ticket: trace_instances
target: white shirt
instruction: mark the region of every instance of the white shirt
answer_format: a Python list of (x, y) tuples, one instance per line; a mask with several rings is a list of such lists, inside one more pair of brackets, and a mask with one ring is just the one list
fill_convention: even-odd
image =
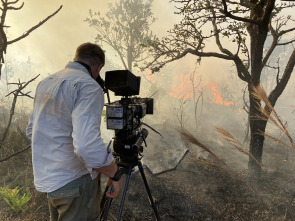
[(108, 152), (100, 134), (100, 128), (102, 111), (104, 103), (104, 97), (102, 89), (99, 85), (90, 75), (84, 66), (75, 62), (69, 62), (64, 70), (50, 76), (40, 82), (37, 87), (35, 97), (33, 110), (27, 130), (27, 136), (32, 140), (32, 156), (34, 176), (34, 181), (36, 189), (41, 192), (51, 192), (80, 177), (85, 174), (90, 173), (93, 179), (97, 176), (97, 173), (92, 172), (92, 168), (98, 168), (109, 165), (113, 160), (112, 154)]

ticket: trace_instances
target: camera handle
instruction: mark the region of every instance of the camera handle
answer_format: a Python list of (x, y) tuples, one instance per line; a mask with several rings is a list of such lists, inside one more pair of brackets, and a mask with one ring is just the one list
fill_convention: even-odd
[[(127, 164), (118, 162), (118, 166), (124, 168), (124, 173), (128, 175), (126, 177), (124, 189), (121, 200), (119, 212), (117, 217), (117, 221), (120, 221), (126, 196), (129, 182), (131, 175), (132, 172), (134, 167), (137, 166), (141, 174), (148, 196), (150, 203), (156, 217), (156, 221), (161, 221), (155, 202), (153, 199), (147, 180), (144, 171), (142, 164), (140, 160), (133, 162)], [(111, 205), (112, 199), (113, 198), (108, 198), (108, 200), (106, 204), (102, 210), (100, 220), (105, 221), (107, 220), (108, 213)], [(107, 186), (103, 197), (105, 197), (105, 193), (109, 190)], [(111, 188), (111, 193), (112, 191), (112, 186)]]

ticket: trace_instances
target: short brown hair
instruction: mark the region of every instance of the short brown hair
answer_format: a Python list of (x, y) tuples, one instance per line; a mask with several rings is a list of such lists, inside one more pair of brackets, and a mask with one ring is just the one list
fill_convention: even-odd
[(105, 54), (101, 47), (99, 45), (88, 42), (82, 44), (76, 49), (76, 53), (73, 61), (86, 60), (91, 64), (89, 65), (96, 65), (100, 63), (101, 65), (101, 62), (104, 66), (105, 62)]

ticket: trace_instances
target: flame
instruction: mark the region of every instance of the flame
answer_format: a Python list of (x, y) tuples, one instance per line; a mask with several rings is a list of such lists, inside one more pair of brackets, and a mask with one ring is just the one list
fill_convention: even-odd
[[(172, 84), (172, 88), (170, 92), (167, 94), (173, 97), (179, 99), (188, 100), (192, 99), (194, 95), (193, 96), (192, 82), (190, 76), (190, 74), (179, 74)], [(235, 103), (232, 101), (225, 101), (222, 97), (219, 88), (215, 85), (210, 82), (205, 84), (206, 86), (204, 87), (209, 87), (213, 93), (213, 97), (211, 101), (208, 102), (211, 103), (219, 104), (227, 106), (234, 105), (235, 107)], [(194, 82), (194, 87), (198, 87), (198, 82)]]
[(179, 99), (189, 100), (193, 98), (193, 96), (192, 83), (190, 78), (190, 74), (179, 74), (172, 85), (172, 89), (168, 94), (172, 97)]
[(227, 106), (234, 105), (234, 102), (228, 101), (224, 101), (217, 86), (212, 83), (208, 83), (209, 87), (212, 91), (214, 96), (212, 100), (211, 99), (210, 103), (221, 104)]

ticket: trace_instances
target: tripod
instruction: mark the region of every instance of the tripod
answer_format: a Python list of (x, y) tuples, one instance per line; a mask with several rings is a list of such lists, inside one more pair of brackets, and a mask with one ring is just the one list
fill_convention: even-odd
[[(118, 162), (117, 164), (118, 166), (123, 168), (124, 170), (124, 174), (128, 174), (127, 175), (121, 201), (120, 206), (119, 212), (117, 217), (117, 221), (120, 221), (123, 209), (125, 199), (129, 182), (131, 174), (135, 166), (137, 166), (141, 174), (149, 199), (152, 208), (156, 217), (156, 221), (160, 221), (160, 217), (151, 193), (144, 171), (142, 164), (140, 160), (139, 160), (132, 162), (128, 163), (124, 163)], [(108, 213), (111, 205), (112, 199), (113, 198), (109, 198), (107, 202), (105, 198), (103, 198), (102, 201), (104, 205), (102, 205), (102, 210), (100, 220), (105, 221), (107, 220)], [(103, 197), (105, 197), (105, 193), (107, 192), (108, 188), (107, 186)]]

